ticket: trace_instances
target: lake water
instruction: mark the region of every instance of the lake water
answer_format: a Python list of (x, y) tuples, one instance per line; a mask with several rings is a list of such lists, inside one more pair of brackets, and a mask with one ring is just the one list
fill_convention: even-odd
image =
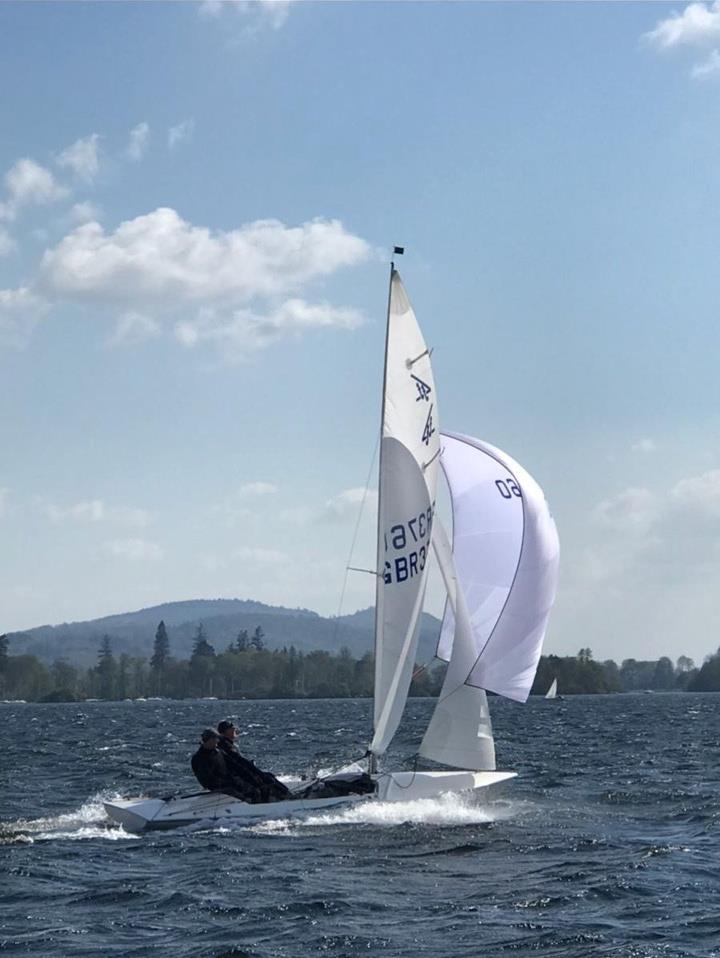
[[(372, 804), (298, 821), (130, 835), (110, 825), (102, 810), (101, 797), (193, 789), (189, 760), (200, 729), (229, 715), (243, 726), (240, 749), (274, 772), (300, 774), (310, 766), (327, 768), (362, 755), (369, 735), (370, 701), (84, 703), (57, 705), (0, 705), (1, 767), (0, 778), (0, 950), (8, 954), (47, 956), (190, 956), (198, 958), (388, 955), (484, 958), (546, 955), (550, 958), (720, 957), (720, 695), (648, 694), (533, 700), (525, 706), (491, 700), (499, 766), (520, 774), (487, 801), (453, 798), (406, 804)], [(432, 708), (431, 701), (413, 700), (389, 765), (407, 764)]]

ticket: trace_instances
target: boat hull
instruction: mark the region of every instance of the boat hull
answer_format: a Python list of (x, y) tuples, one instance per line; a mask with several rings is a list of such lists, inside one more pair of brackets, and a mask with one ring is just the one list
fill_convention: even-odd
[(514, 772), (473, 772), (469, 771), (439, 772), (418, 771), (385, 773), (375, 776), (378, 790), (373, 794), (344, 795), (339, 797), (298, 799), (271, 803), (249, 804), (219, 792), (204, 792), (168, 799), (122, 799), (104, 802), (105, 810), (111, 819), (129, 832), (136, 833), (147, 830), (161, 830), (196, 825), (241, 824), (267, 820), (303, 817), (309, 813), (334, 809), (368, 801), (403, 802), (434, 798), (442, 794), (476, 791), (499, 783), (515, 776)]

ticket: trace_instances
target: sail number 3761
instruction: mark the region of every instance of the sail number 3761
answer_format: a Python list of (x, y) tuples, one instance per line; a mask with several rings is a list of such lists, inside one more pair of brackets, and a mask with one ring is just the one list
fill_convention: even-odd
[(384, 566), (384, 580), (386, 584), (399, 583), (415, 577), (423, 571), (428, 557), (428, 550), (432, 525), (433, 512), (432, 507), (426, 511), (401, 523), (397, 523), (390, 527), (384, 537), (386, 553), (390, 551), (402, 552), (409, 547), (410, 551), (386, 560)]

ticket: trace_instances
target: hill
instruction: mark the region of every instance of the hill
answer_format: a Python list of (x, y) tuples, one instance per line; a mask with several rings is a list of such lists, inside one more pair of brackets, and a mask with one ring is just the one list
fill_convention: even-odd
[[(346, 647), (356, 659), (373, 649), (374, 610), (367, 609), (339, 618), (325, 618), (309, 610), (269, 606), (252, 600), (215, 599), (172, 602), (148, 608), (86, 621), (41, 626), (20, 632), (7, 633), (12, 655), (30, 653), (47, 663), (60, 659), (86, 667), (95, 663), (99, 645), (104, 635), (110, 636), (113, 652), (118, 655), (124, 652), (134, 656), (150, 657), (157, 624), (164, 620), (170, 637), (172, 656), (189, 658), (198, 624), (202, 623), (207, 639), (220, 653), (245, 629), (251, 634), (258, 625), (264, 630), (266, 648), (277, 649), (292, 645), (305, 652), (317, 649), (331, 651)], [(440, 626), (439, 621), (431, 615), (423, 614), (417, 661), (426, 662), (433, 657)]]

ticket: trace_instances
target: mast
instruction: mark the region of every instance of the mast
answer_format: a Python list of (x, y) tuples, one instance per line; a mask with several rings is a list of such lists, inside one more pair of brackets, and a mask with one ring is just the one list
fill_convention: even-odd
[[(385, 422), (388, 350), (390, 327), (390, 314), (392, 295), (392, 285), (395, 272), (394, 259), (391, 259), (387, 301), (386, 326), (380, 428), (380, 444), (378, 474), (378, 495), (377, 518), (376, 551), (378, 566), (377, 570), (375, 614), (375, 638), (374, 642), (375, 660), (375, 675), (374, 692), (376, 691), (378, 660), (378, 636), (381, 625), (384, 587), (384, 574), (380, 548), (382, 532), (382, 485), (381, 481), (383, 452), (382, 436)], [(369, 751), (368, 771), (371, 775), (377, 773), (377, 756)], [(393, 246), (393, 255), (402, 255), (405, 247)]]

